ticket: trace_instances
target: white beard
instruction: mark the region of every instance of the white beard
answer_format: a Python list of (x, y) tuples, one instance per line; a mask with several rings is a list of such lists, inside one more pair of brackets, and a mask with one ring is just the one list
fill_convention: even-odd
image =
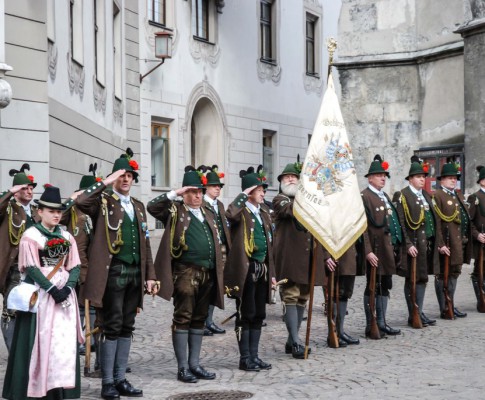
[(283, 194), (289, 197), (295, 197), (298, 190), (298, 184), (287, 184), (281, 183), (281, 190)]

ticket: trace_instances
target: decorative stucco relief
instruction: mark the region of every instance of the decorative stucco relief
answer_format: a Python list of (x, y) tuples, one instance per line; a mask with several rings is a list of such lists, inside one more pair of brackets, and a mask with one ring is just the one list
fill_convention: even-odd
[(68, 75), (69, 83), (69, 88), (71, 96), (74, 92), (79, 95), (81, 101), (83, 100), (84, 90), (85, 76), (84, 67), (80, 65), (73, 61), (70, 53), (68, 51), (67, 56)]
[(48, 41), (48, 70), (49, 76), (52, 82), (54, 82), (56, 77), (57, 66), (58, 54), (58, 50), (56, 44), (50, 41)]
[(257, 68), (258, 78), (263, 82), (267, 80), (270, 80), (277, 84), (279, 83), (281, 79), (282, 69), (280, 65), (275, 65), (263, 62), (259, 59), (257, 59)]
[(319, 97), (322, 93), (323, 89), (323, 79), (316, 77), (310, 76), (305, 73), (303, 75), (304, 90), (308, 93), (315, 92)]
[(102, 112), (103, 115), (105, 115), (106, 109), (106, 104), (107, 92), (106, 88), (99, 84), (97, 80), (96, 81), (96, 76), (93, 75), (93, 100), (96, 113), (97, 112)]
[(476, 19), (484, 18), (485, 16), (485, 0), (469, 0), (471, 10), (473, 18)]
[(197, 40), (192, 37), (190, 39), (190, 51), (191, 55), (197, 63), (201, 61), (206, 62), (213, 67), (216, 67), (218, 62), (220, 58), (220, 48), (218, 44), (212, 44)]
[(121, 127), (123, 124), (123, 105), (122, 101), (115, 97), (114, 96), (113, 107), (113, 114), (114, 122), (119, 124)]

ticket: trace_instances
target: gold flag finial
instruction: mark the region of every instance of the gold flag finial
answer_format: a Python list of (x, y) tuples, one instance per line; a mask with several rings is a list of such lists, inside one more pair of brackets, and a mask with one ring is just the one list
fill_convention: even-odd
[(331, 68), (333, 64), (333, 55), (337, 48), (337, 41), (332, 37), (331, 37), (326, 40), (327, 48), (327, 49), (329, 53), (328, 72), (327, 77), (330, 76), (331, 72)]

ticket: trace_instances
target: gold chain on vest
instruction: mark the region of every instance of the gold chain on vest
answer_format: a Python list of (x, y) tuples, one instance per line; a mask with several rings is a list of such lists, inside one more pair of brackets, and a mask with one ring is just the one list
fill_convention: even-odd
[(250, 258), (254, 250), (255, 245), (254, 236), (254, 231), (251, 231), (250, 236), (248, 239), (247, 230), (247, 225), (245, 216), (242, 214), (243, 223), (244, 235), (244, 246), (246, 254)]
[[(10, 243), (14, 246), (18, 245), (25, 230), (26, 226), (26, 224), (24, 220), (21, 221), (20, 225), (16, 226), (13, 222), (13, 212), (11, 204), (9, 203), (7, 207), (7, 212), (9, 216), (8, 219), (8, 230)], [(18, 229), (18, 233), (16, 235), (13, 231), (14, 227)]]
[(420, 208), (420, 214), (418, 218), (418, 221), (413, 221), (405, 196), (401, 193), (401, 200), (407, 225), (408, 225), (411, 230), (417, 230), (425, 219), (425, 215), (424, 208)]
[(170, 253), (172, 257), (176, 259), (181, 257), (183, 252), (188, 250), (188, 247), (185, 242), (185, 228), (180, 237), (179, 244), (176, 248), (174, 245), (174, 240), (175, 230), (177, 222), (177, 209), (175, 205), (176, 204), (172, 204), (169, 210), (171, 214), (171, 220), (170, 243)]
[[(112, 227), (109, 222), (108, 209), (107, 205), (107, 201), (103, 196), (102, 201), (101, 209), (102, 207), (102, 212), (105, 218), (105, 228), (106, 236), (109, 252), (112, 254), (118, 254), (121, 250), (121, 245), (123, 245), (121, 226), (122, 220), (120, 219), (117, 227)], [(109, 229), (116, 231), (116, 237), (115, 241), (111, 244), (109, 232)], [(114, 247), (119, 247), (115, 250)]]
[(434, 196), (432, 200), (436, 212), (439, 217), (444, 221), (448, 223), (453, 222), (455, 222), (459, 224), (461, 223), (461, 219), (459, 217), (460, 212), (458, 208), (459, 207), (455, 205), (455, 212), (450, 216), (445, 215), (439, 208), (437, 204), (436, 203)]

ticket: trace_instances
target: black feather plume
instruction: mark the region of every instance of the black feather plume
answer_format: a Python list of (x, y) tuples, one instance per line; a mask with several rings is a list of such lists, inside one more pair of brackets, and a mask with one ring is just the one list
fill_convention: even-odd
[(250, 174), (250, 173), (254, 173), (254, 167), (250, 166), (247, 170), (247, 173)]
[(196, 171), (195, 170), (195, 168), (193, 166), (189, 165), (185, 167), (184, 172)]
[(246, 175), (247, 175), (248, 172), (245, 170), (241, 170), (239, 174), (240, 178), (242, 178)]
[(197, 169), (197, 171), (199, 171), (203, 173), (205, 173), (208, 169), (208, 167), (204, 165), (200, 165)]
[(373, 161), (377, 161), (381, 162), (383, 161), (381, 156), (378, 154), (377, 153), (374, 157)]
[(20, 171), (21, 172), (25, 173), (25, 169), (26, 170), (30, 171), (30, 165), (27, 163), (25, 163), (21, 166)]
[(131, 148), (128, 147), (126, 150), (126, 154), (131, 158), (132, 158), (134, 154)]
[(218, 170), (218, 166), (216, 165), (212, 165), (211, 170), (214, 171)]
[(257, 173), (260, 173), (263, 169), (263, 165), (258, 165), (257, 169)]
[(479, 172), (480, 173), (482, 168), (484, 168), (484, 166), (480, 165), (476, 167), (477, 172)]
[(12, 169), (9, 171), (9, 175), (13, 177), (14, 175), (20, 172), (21, 171), (19, 171), (15, 169)]
[(411, 158), (411, 163), (421, 163), (421, 159), (418, 156), (414, 155)]

